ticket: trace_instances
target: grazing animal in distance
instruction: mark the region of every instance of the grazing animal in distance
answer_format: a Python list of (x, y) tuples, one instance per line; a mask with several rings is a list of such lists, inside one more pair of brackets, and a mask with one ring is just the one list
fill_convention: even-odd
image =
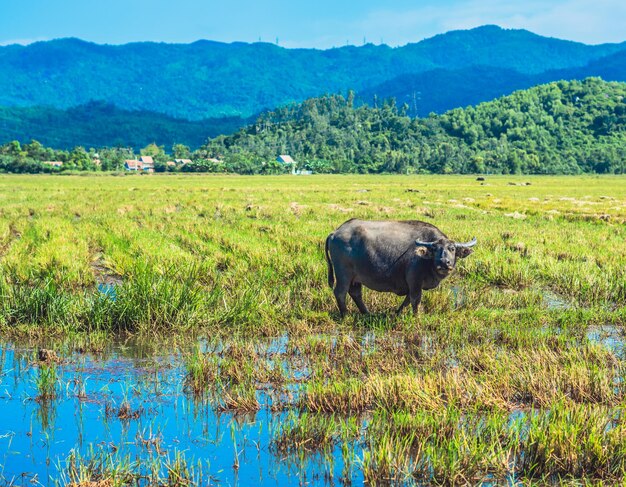
[(327, 237), (325, 245), (325, 253), (328, 266), (328, 284), (334, 291), (341, 318), (347, 313), (346, 294), (350, 295), (361, 313), (368, 314), (368, 310), (362, 299), (362, 286), (381, 292), (392, 292), (400, 296), (407, 296), (397, 310), (398, 314), (410, 303), (415, 314), (421, 301), (422, 291), (436, 288), (454, 269), (457, 261), (470, 255), (477, 238), (464, 244), (452, 241), (434, 225), (419, 221), (371, 221), (352, 219), (344, 223)]

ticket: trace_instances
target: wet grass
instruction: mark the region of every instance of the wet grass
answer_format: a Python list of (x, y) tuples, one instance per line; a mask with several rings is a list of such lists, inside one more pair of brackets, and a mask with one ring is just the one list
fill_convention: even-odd
[(35, 380), (35, 387), (37, 391), (36, 400), (40, 402), (45, 402), (56, 398), (58, 386), (58, 378), (56, 368), (54, 365), (43, 364), (39, 368), (39, 370)]
[[(170, 176), (166, 177), (88, 178), (0, 177), (0, 327), (3, 337), (26, 348), (50, 348), (62, 358), (85, 354), (106, 360), (108, 349), (123, 350), (128, 339), (147, 357), (171, 354), (184, 371), (179, 390), (196, 406), (230, 418), (267, 414), (281, 418), (271, 428), (271, 441), (257, 448), (306, 472), (311, 461), (322, 463), (321, 481), (347, 483), (357, 478), (372, 485), (404, 484), (551, 483), (619, 483), (625, 479), (626, 455), (623, 331), (626, 320), (626, 179), (617, 177), (487, 177), (483, 185), (471, 177), (356, 177), (263, 178)], [(399, 297), (364, 291), (372, 316), (360, 316), (353, 305), (347, 319), (340, 321), (327, 283), (323, 244), (326, 235), (349, 217), (419, 219), (434, 223), (455, 240), (478, 236), (477, 250), (436, 290), (426, 292), (419, 315), (390, 313), (400, 303)], [(75, 457), (62, 468), (64, 483), (105, 482), (122, 486), (137, 480), (136, 460), (102, 451)], [(69, 393), (88, 398), (83, 385), (64, 383), (62, 363), (36, 363), (31, 397), (39, 399), (42, 421), (53, 422), (55, 397)], [(154, 485), (192, 485), (184, 482), (211, 483), (183, 453), (154, 460)], [(144, 421), (142, 408), (130, 397), (105, 405), (110, 420), (125, 424)], [(246, 440), (233, 430), (228, 469), (245, 464)], [(142, 440), (158, 450), (151, 434)]]
[(143, 485), (177, 487), (190, 487), (210, 483), (210, 478), (204, 479), (201, 462), (195, 464), (188, 461), (183, 453), (177, 452), (161, 461), (143, 462), (138, 462), (127, 456), (123, 456), (112, 454), (101, 449), (93, 450), (85, 457), (71, 451), (64, 465), (60, 466), (61, 473), (60, 484), (75, 487), (112, 487), (134, 485)]

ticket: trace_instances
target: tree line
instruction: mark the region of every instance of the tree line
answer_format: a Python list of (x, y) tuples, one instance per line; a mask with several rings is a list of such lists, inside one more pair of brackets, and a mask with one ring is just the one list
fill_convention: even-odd
[[(561, 81), (538, 86), (486, 103), (423, 118), (408, 117), (409, 105), (398, 106), (393, 98), (378, 102), (373, 107), (356, 104), (354, 93), (319, 97), (264, 113), (252, 124), (231, 135), (214, 137), (194, 152), (182, 144), (175, 144), (169, 152), (153, 143), (141, 150), (141, 154), (154, 156), (156, 171), (176, 170), (195, 172), (231, 172), (243, 174), (274, 174), (289, 170), (275, 160), (278, 154), (290, 154), (297, 162), (299, 168), (321, 173), (450, 173), (539, 174), (626, 173), (626, 83), (605, 82), (598, 78), (589, 78), (583, 81)], [(0, 172), (48, 172), (74, 170), (121, 170), (125, 159), (134, 158), (133, 150), (121, 148), (86, 149), (79, 146), (70, 151), (55, 151), (35, 142), (22, 145), (13, 141), (0, 147)], [(192, 159), (191, 163), (178, 167), (169, 167), (164, 163), (171, 158)], [(44, 160), (62, 160), (62, 168), (46, 167)]]
[(432, 114), (424, 118), (407, 117), (408, 105), (397, 106), (393, 99), (385, 100), (372, 107), (355, 105), (352, 92), (347, 97), (332, 95), (313, 99), (263, 114), (255, 123), (229, 136), (220, 136), (210, 141), (198, 151), (212, 157), (256, 161), (256, 166), (277, 154), (290, 154), (306, 168), (318, 172), (397, 173), (522, 173), (537, 174), (626, 173), (626, 83), (605, 82), (598, 78), (589, 78), (583, 81), (560, 81), (534, 87), (478, 106), (452, 110), (441, 115)]

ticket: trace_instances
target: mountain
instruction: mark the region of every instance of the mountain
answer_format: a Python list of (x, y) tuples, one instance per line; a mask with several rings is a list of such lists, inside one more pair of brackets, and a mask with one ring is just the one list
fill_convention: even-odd
[(170, 149), (174, 143), (181, 143), (193, 148), (200, 146), (209, 137), (233, 132), (249, 121), (238, 117), (215, 118), (198, 121), (192, 121), (177, 119), (162, 114), (145, 111), (127, 111), (103, 102), (92, 102), (65, 110), (47, 107), (0, 107), (0, 141), (17, 140), (24, 143), (34, 139), (47, 146), (59, 149), (70, 149), (76, 146), (91, 147), (117, 146), (138, 149), (155, 142)]
[(560, 81), (537, 86), (473, 107), (452, 110), (444, 114), (412, 119), (390, 100), (375, 107), (354, 104), (352, 95), (347, 98), (337, 95), (311, 99), (264, 114), (253, 124), (229, 136), (220, 136), (210, 141), (197, 152), (202, 156), (222, 158), (227, 166), (241, 171), (254, 172), (264, 167), (279, 154), (290, 154), (303, 166), (318, 172), (339, 172), (526, 173), (553, 174), (591, 172), (626, 173), (626, 83), (606, 82), (598, 78), (589, 78), (583, 81)]
[[(298, 163), (298, 167), (318, 172), (399, 173), (519, 173), (530, 174), (613, 173), (626, 174), (626, 83), (607, 82), (596, 77), (580, 81), (560, 81), (532, 87), (492, 101), (423, 118), (411, 118), (406, 115), (406, 107), (398, 107), (391, 99), (375, 107), (356, 104), (354, 93), (317, 97), (261, 114), (253, 123), (228, 136), (221, 135), (209, 140), (191, 155), (192, 162), (184, 165), (180, 170), (195, 172), (232, 172), (244, 174), (272, 174), (285, 172), (286, 168), (276, 161), (276, 154), (290, 154)], [(11, 142), (0, 146), (0, 172), (56, 172), (68, 170), (97, 170), (92, 154), (79, 147), (69, 152), (49, 149), (36, 142), (25, 144)], [(125, 158), (133, 156), (127, 149), (98, 148), (102, 170), (118, 169)], [(40, 161), (63, 161), (60, 170)], [(159, 170), (167, 170), (163, 162), (167, 156), (161, 155)], [(112, 107), (101, 106), (100, 111), (117, 111)]]
[(626, 50), (622, 50), (615, 53), (592, 61), (583, 67), (566, 69), (554, 71), (549, 71), (543, 74), (542, 78), (561, 79), (580, 79), (591, 76), (600, 77), (609, 81), (626, 81)]
[(406, 74), (396, 77), (381, 84), (358, 93), (359, 101), (372, 105), (378, 104), (389, 98), (394, 98), (399, 105), (408, 104), (408, 115), (426, 117), (430, 112), (441, 113), (454, 108), (473, 105), (509, 94), (516, 90), (527, 88), (544, 81), (540, 75), (523, 74), (515, 70), (483, 66), (472, 66), (460, 69), (438, 69), (415, 74)]
[(607, 44), (592, 46), (580, 43), (541, 36), (525, 30), (503, 29), (494, 25), (487, 25), (470, 30), (458, 30), (434, 36), (415, 45), (414, 49), (423, 53), (436, 65), (450, 69), (456, 69), (471, 66), (490, 66), (515, 70), (521, 73), (534, 74), (550, 70), (586, 65), (593, 60), (626, 49), (626, 43), (616, 44)]
[(404, 74), (359, 92), (359, 98), (363, 103), (374, 104), (375, 100), (380, 101), (393, 96), (399, 104), (408, 103), (410, 116), (427, 116), (430, 112), (443, 113), (454, 108), (473, 105), (540, 84), (561, 80), (580, 80), (590, 77), (600, 77), (607, 81), (626, 81), (626, 49), (592, 61), (581, 67), (548, 70), (540, 73), (523, 73), (510, 69), (505, 69), (494, 66), (471, 66), (460, 69), (439, 69), (418, 73)]
[[(287, 49), (268, 43), (227, 43), (200, 41), (189, 44), (135, 43), (120, 45), (100, 45), (71, 38), (35, 43), (25, 46), (0, 46), (0, 106), (49, 106), (64, 109), (98, 100), (129, 110), (146, 110), (193, 120), (226, 116), (249, 116), (271, 108), (325, 93), (345, 92), (349, 89), (366, 91), (382, 84), (430, 72), (446, 78), (442, 70), (452, 70), (451, 78), (458, 79), (459, 73), (474, 67), (488, 67), (527, 75), (534, 75), (550, 70), (581, 68), (599, 59), (626, 50), (626, 44), (604, 44), (595, 46), (539, 36), (524, 30), (506, 30), (492, 25), (469, 30), (455, 31), (397, 48), (381, 45), (348, 46), (326, 50), (308, 49)], [(487, 100), (492, 92), (472, 98), (481, 101)], [(443, 92), (452, 92), (445, 86), (439, 86)]]

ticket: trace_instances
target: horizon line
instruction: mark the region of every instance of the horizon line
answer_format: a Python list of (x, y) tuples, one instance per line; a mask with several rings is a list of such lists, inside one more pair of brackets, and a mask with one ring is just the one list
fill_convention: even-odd
[(228, 45), (239, 44), (251, 45), (260, 44), (269, 45), (288, 50), (317, 50), (322, 51), (352, 47), (363, 47), (367, 46), (384, 47), (394, 49), (416, 44), (441, 36), (458, 32), (468, 32), (488, 28), (494, 28), (503, 31), (525, 32), (541, 38), (558, 40), (564, 42), (579, 44), (587, 46), (618, 45), (626, 42), (626, 40), (617, 42), (606, 42), (594, 44), (551, 36), (545, 36), (524, 28), (510, 28), (502, 27), (496, 24), (484, 24), (476, 27), (464, 29), (453, 29), (414, 41), (396, 45), (386, 44), (382, 37), (380, 43), (375, 43), (364, 38), (362, 43), (350, 43), (349, 39), (346, 44), (328, 47), (294, 47), (287, 45), (281, 45), (279, 36), (274, 42), (261, 40), (253, 41), (236, 40), (232, 41), (224, 41), (212, 39), (202, 38), (186, 42), (175, 42), (163, 40), (140, 40), (121, 42), (99, 42), (74, 36), (46, 38), (20, 39), (11, 39), (4, 41), (0, 41), (0, 47), (27, 47), (34, 44), (68, 40), (73, 40), (88, 44), (117, 47), (135, 44), (156, 44), (179, 45), (190, 45), (203, 42)]

